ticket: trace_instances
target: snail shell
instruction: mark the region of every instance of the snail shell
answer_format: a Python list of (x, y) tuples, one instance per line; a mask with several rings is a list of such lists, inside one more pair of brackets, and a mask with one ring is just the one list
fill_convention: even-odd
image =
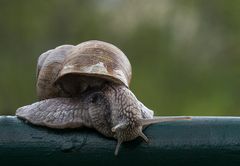
[(113, 82), (124, 85), (128, 88), (130, 83), (132, 73), (131, 69), (131, 65), (128, 59), (124, 53), (114, 45), (101, 41), (93, 40), (91, 41), (83, 42), (76, 46), (68, 45), (64, 45), (48, 51), (39, 56), (37, 70), (37, 93), (40, 100), (56, 97), (66, 97), (75, 96), (79, 94), (85, 90), (89, 87), (101, 86), (106, 82)]

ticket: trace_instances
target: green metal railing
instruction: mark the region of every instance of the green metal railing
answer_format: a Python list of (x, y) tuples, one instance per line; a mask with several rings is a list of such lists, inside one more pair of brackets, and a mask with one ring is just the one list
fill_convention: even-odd
[(144, 143), (140, 138), (130, 142), (125, 143), (121, 146), (118, 157), (114, 156), (116, 141), (105, 137), (90, 129), (64, 130), (57, 130), (34, 126), (27, 124), (13, 116), (0, 116), (0, 165), (45, 165), (98, 165), (119, 165), (123, 166), (128, 165), (178, 165), (182, 164), (187, 165), (240, 165), (240, 118), (234, 117), (195, 117), (190, 121), (167, 122), (150, 126), (144, 131), (150, 140), (149, 144)]

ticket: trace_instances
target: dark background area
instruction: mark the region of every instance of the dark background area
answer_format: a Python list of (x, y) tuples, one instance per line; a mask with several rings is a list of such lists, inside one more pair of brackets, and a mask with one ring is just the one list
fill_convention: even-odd
[(91, 0), (85, 1), (73, 0), (0, 0), (0, 114), (14, 114), (17, 108), (36, 101), (35, 78), (37, 57), (42, 53), (63, 44), (77, 44), (87, 40), (96, 39), (112, 43), (118, 47), (128, 56), (133, 68), (133, 77), (131, 85), (131, 89), (140, 100), (159, 115), (240, 115), (240, 92), (239, 88), (240, 82), (240, 1), (236, 0), (227, 1), (223, 0), (201, 0), (197, 1), (179, 0), (152, 0), (148, 1), (142, 0)]

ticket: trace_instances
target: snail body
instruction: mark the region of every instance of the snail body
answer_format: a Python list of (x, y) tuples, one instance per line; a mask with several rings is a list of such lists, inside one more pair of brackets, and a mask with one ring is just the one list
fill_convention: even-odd
[(108, 43), (99, 41), (87, 41), (76, 46), (68, 45), (61, 46), (42, 54), (39, 58), (37, 68), (37, 93), (40, 101), (17, 109), (16, 116), (26, 120), (33, 124), (54, 128), (73, 128), (86, 127), (93, 128), (107, 137), (115, 138), (118, 141), (115, 152), (116, 156), (122, 142), (133, 140), (140, 136), (148, 143), (148, 138), (143, 134), (143, 129), (150, 124), (168, 121), (185, 120), (191, 118), (187, 117), (155, 117), (153, 111), (144, 106), (136, 97), (129, 88), (131, 77), (131, 65), (124, 53), (116, 47)]

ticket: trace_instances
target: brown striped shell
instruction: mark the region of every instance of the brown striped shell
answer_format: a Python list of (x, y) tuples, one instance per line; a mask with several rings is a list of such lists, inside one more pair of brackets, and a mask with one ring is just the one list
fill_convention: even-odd
[(56, 97), (63, 97), (76, 96), (87, 88), (90, 87), (99, 86), (103, 84), (107, 81), (112, 81), (116, 83), (124, 85), (128, 88), (130, 83), (132, 73), (131, 69), (131, 65), (128, 59), (122, 51), (118, 48), (112, 44), (101, 41), (91, 40), (92, 41), (87, 41), (75, 46), (70, 45), (66, 45), (60, 46), (52, 50), (47, 51), (40, 56), (38, 60), (37, 71), (37, 93), (40, 100), (45, 99)]

